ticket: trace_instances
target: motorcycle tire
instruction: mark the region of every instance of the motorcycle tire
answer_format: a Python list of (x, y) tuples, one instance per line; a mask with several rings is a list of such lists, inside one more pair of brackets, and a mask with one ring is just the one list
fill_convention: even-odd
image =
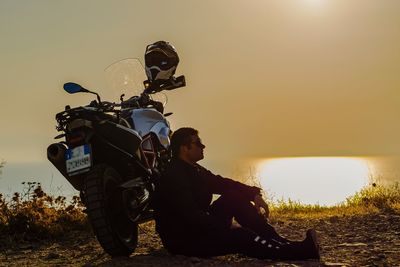
[(107, 253), (113, 257), (122, 256), (129, 256), (136, 248), (138, 240), (138, 226), (127, 217), (125, 212), (121, 203), (121, 197), (118, 190), (118, 186), (122, 180), (118, 172), (111, 167), (103, 164), (94, 167), (84, 180), (84, 201), (87, 208), (87, 214), (95, 234), (100, 244)]

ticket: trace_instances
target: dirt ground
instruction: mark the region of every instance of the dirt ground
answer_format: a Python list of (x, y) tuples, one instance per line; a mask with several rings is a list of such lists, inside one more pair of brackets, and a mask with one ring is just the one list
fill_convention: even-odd
[[(161, 267), (170, 266), (249, 266), (253, 267), (260, 266), (400, 266), (400, 214), (386, 213), (364, 215), (340, 216), (316, 219), (277, 219), (272, 223), (282, 235), (295, 239), (303, 239), (306, 229), (315, 228), (319, 235), (322, 261), (305, 261), (287, 262), (251, 259), (240, 255), (229, 255), (205, 259), (171, 255), (162, 248), (161, 242), (154, 230), (154, 223), (148, 223), (141, 226), (138, 249), (128, 258), (111, 258), (104, 252), (91, 233), (74, 232), (66, 233), (64, 237), (54, 242), (45, 241), (41, 242), (28, 242), (5, 246), (1, 246), (0, 257), (0, 266), (135, 266), (157, 266)], [(3, 241), (8, 237), (2, 237)]]

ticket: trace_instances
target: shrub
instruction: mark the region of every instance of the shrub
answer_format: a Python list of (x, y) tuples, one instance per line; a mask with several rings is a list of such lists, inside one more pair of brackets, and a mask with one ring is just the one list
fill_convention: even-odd
[(370, 185), (363, 188), (352, 196), (348, 198), (343, 202), (337, 205), (329, 207), (317, 205), (306, 205), (299, 202), (290, 200), (286, 201), (280, 200), (273, 202), (271, 206), (272, 213), (274, 217), (317, 217), (345, 215), (361, 214), (379, 212), (393, 212), (400, 213), (400, 187), (398, 182), (389, 186), (379, 185), (375, 182)]
[(389, 186), (385, 186), (377, 183), (373, 183), (369, 186), (364, 188), (351, 197), (347, 198), (346, 203), (347, 206), (357, 206), (374, 207), (384, 211), (391, 211), (396, 210), (400, 203), (400, 187), (398, 182)]
[(48, 238), (58, 237), (71, 230), (90, 230), (87, 220), (86, 215), (83, 211), (83, 206), (78, 196), (74, 196), (68, 204), (64, 196), (54, 197), (45, 193), (39, 183), (30, 182), (24, 183), (25, 189), (23, 193), (15, 193), (8, 203), (0, 193), (0, 233), (2, 236), (7, 235), (18, 239), (21, 238), (30, 240), (34, 239), (38, 240)]

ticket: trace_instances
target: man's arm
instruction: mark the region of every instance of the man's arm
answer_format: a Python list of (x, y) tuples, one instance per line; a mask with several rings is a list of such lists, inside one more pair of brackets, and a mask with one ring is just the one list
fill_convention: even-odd
[(212, 172), (200, 166), (200, 171), (202, 176), (205, 180), (211, 191), (215, 194), (223, 194), (228, 191), (236, 191), (240, 195), (249, 201), (253, 201), (255, 197), (260, 194), (261, 189), (257, 187), (253, 186), (249, 186), (244, 184), (222, 176), (213, 174)]
[(255, 207), (260, 214), (262, 213), (262, 208), (264, 211), (264, 215), (267, 219), (269, 216), (269, 209), (268, 205), (262, 197), (260, 193), (261, 189), (257, 187), (253, 186), (249, 186), (239, 182), (233, 180), (228, 178), (225, 178), (219, 175), (215, 175), (211, 172), (204, 168), (200, 166), (202, 172), (213, 193), (219, 194), (223, 194), (225, 192), (230, 190), (237, 191), (239, 196), (240, 195), (246, 199), (255, 203)]

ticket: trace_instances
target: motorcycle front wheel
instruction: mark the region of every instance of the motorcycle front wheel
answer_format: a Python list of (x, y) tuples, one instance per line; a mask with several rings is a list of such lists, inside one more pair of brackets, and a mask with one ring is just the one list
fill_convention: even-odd
[(87, 208), (87, 213), (94, 232), (100, 244), (107, 253), (113, 257), (120, 256), (129, 256), (136, 248), (138, 240), (138, 228), (137, 223), (131, 221), (126, 213), (121, 202), (121, 195), (118, 186), (122, 181), (118, 172), (111, 167), (103, 164), (95, 166), (88, 175), (84, 178), (84, 202)]

